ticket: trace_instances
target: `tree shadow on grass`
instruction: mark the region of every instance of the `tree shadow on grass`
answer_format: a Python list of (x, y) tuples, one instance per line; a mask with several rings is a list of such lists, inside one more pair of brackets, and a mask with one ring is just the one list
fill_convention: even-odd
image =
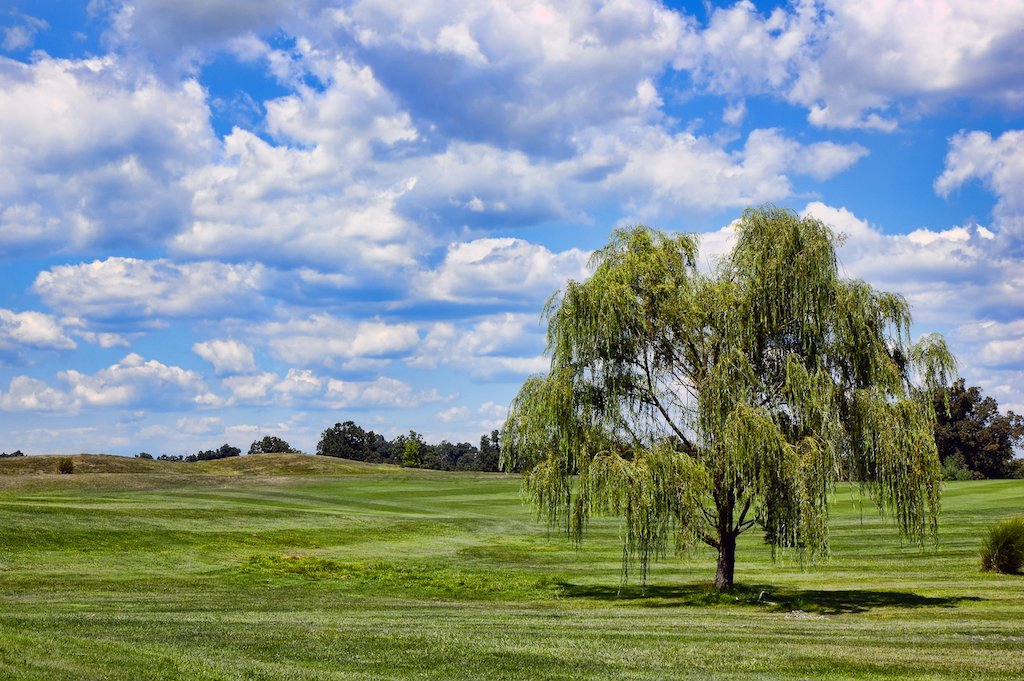
[(953, 597), (930, 597), (910, 592), (879, 590), (811, 590), (787, 588), (761, 584), (755, 585), (737, 585), (731, 592), (719, 593), (711, 584), (705, 583), (671, 586), (656, 586), (624, 585), (620, 587), (599, 585), (578, 585), (564, 582), (559, 584), (562, 597), (627, 602), (633, 605), (650, 608), (727, 605), (751, 605), (784, 612), (801, 611), (826, 615), (861, 613), (877, 608), (893, 607), (909, 609), (927, 607), (954, 608), (965, 602), (975, 602), (984, 600), (975, 596)]

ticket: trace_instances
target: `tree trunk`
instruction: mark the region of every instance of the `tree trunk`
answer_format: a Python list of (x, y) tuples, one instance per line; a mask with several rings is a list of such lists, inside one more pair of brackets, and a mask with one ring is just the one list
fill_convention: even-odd
[(736, 545), (737, 534), (731, 531), (722, 533), (719, 542), (719, 551), (715, 583), (715, 587), (720, 591), (731, 591), (734, 584), (734, 576)]

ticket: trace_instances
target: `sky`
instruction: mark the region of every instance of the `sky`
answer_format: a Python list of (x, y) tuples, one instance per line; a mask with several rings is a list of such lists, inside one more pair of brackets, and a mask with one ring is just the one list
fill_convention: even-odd
[(906, 296), (913, 308), (915, 333), (943, 332), (960, 361), (961, 375), (1007, 409), (1024, 412), (1024, 7), (1019, 0), (715, 3), (380, 0), (0, 0), (0, 451), (183, 454), (275, 435), (312, 452), (323, 429), (348, 419), (390, 437), (415, 429), (429, 441), (476, 441), (502, 423), (508, 404), (527, 375), (545, 370), (543, 303), (568, 280), (586, 278), (588, 256), (616, 227), (638, 224), (699, 234), (706, 267), (728, 251), (742, 209), (768, 202), (815, 216), (845, 236), (839, 255), (843, 274)]

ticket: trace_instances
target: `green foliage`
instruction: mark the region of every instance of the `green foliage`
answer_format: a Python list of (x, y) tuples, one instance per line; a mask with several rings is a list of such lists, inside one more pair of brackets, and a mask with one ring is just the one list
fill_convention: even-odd
[[(240, 449), (229, 444), (225, 443), (216, 450), (207, 450), (198, 452), (195, 454), (186, 456), (183, 460), (190, 463), (201, 461), (210, 461), (240, 456), (241, 452)], [(174, 457), (161, 457), (161, 459), (168, 460), (174, 460)]]
[(978, 479), (982, 479), (982, 476), (968, 468), (964, 462), (962, 456), (957, 454), (949, 456), (942, 460), (942, 476), (944, 480), (949, 480), (964, 481)]
[(974, 478), (1005, 478), (1014, 476), (1014, 447), (1024, 447), (1024, 418), (1011, 411), (1004, 415), (999, 412), (997, 401), (991, 397), (983, 397), (979, 387), (966, 388), (964, 380), (960, 379), (934, 396), (934, 407), (936, 412), (935, 439), (941, 461), (952, 469), (958, 467), (966, 468)]
[(372, 431), (366, 431), (352, 421), (344, 421), (324, 430), (318, 443), (316, 454), (324, 456), (330, 456), (361, 461), (374, 460), (374, 454), (384, 448), (380, 446), (384, 439)]
[(623, 517), (623, 571), (635, 560), (644, 577), (653, 558), (703, 541), (719, 551), (718, 586), (731, 588), (736, 537), (758, 524), (774, 550), (798, 549), (802, 559), (828, 555), (828, 500), (838, 479), (850, 480), (895, 522), (904, 538), (919, 542), (937, 533), (940, 470), (933, 434), (933, 395), (949, 378), (956, 364), (940, 336), (910, 342), (910, 309), (903, 297), (838, 277), (834, 236), (822, 222), (773, 207), (746, 210), (737, 225), (737, 245), (710, 276), (697, 269), (697, 239), (688, 235), (669, 235), (641, 227), (613, 232), (609, 245), (593, 254), (591, 278), (569, 284), (546, 304), (550, 372), (527, 380), (513, 401), (504, 432), (503, 464), (524, 467), (526, 491), (539, 514), (580, 541), (593, 513)]
[(60, 474), (72, 474), (74, 470), (74, 462), (72, 458), (68, 457), (62, 457), (57, 462), (57, 469)]
[(401, 462), (404, 467), (417, 467), (422, 463), (423, 443), (422, 436), (414, 431), (410, 431), (409, 435), (404, 444), (403, 452)]
[[(479, 448), (467, 442), (453, 443), (445, 440), (437, 444), (427, 444), (419, 434), (399, 435), (390, 441), (371, 430), (365, 430), (350, 420), (324, 430), (317, 447), (317, 454), (368, 462), (396, 464), (408, 467), (419, 467), (440, 470), (497, 471), (499, 459), (499, 433), (496, 429), (489, 435), (482, 436)], [(409, 445), (410, 440), (416, 440), (416, 444)]]
[(278, 453), (298, 453), (298, 450), (291, 447), (289, 443), (276, 436), (266, 436), (260, 440), (257, 440), (252, 443), (247, 454)]
[(1018, 517), (1003, 521), (990, 528), (982, 544), (981, 551), (981, 567), (983, 571), (993, 571), (1009, 574), (1018, 574), (1024, 566), (1024, 517)]

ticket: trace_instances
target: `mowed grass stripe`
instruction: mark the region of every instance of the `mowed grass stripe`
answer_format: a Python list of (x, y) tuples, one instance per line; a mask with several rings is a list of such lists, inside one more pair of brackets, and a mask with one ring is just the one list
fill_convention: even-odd
[(635, 581), (621, 585), (617, 521), (600, 519), (579, 551), (561, 535), (533, 522), (514, 477), (357, 468), (358, 474), (283, 475), (287, 462), (265, 454), (258, 467), (273, 475), (247, 472), (229, 476), (153, 472), (2, 476), (0, 506), (0, 679), (205, 679), (812, 678), (1021, 678), (1024, 672), (1024, 577), (978, 573), (977, 552), (981, 529), (1024, 508), (1022, 480), (947, 484), (938, 548), (901, 545), (896, 532), (869, 507), (861, 512), (841, 488), (832, 513), (832, 561), (805, 571), (793, 555), (775, 564), (756, 533), (742, 538), (735, 595), (723, 597), (707, 590), (714, 563), (709, 552), (659, 562), (644, 589)]

